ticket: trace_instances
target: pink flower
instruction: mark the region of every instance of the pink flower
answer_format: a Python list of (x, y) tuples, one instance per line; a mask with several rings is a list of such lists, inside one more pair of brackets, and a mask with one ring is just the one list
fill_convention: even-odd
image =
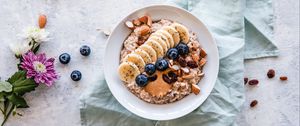
[(23, 55), (23, 60), (21, 63), (21, 68), (27, 71), (27, 78), (34, 78), (35, 82), (39, 84), (41, 84), (42, 83), (48, 85), (46, 86), (51, 86), (58, 77), (58, 76), (54, 69), (54, 58), (46, 59), (46, 57), (44, 53), (35, 55), (32, 51), (30, 51)]

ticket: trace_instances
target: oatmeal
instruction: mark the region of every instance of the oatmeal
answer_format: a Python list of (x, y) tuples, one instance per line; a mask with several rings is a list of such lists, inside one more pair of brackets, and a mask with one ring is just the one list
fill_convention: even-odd
[(119, 72), (120, 78), (128, 89), (131, 92), (142, 100), (154, 104), (164, 104), (177, 101), (192, 93), (196, 95), (201, 94), (200, 88), (197, 84), (204, 76), (202, 69), (206, 62), (205, 58), (207, 54), (198, 41), (196, 34), (194, 32), (190, 31), (183, 25), (170, 20), (164, 19), (153, 21), (150, 16), (143, 16), (143, 17), (130, 21), (126, 21), (126, 26), (132, 30), (130, 34), (123, 43), (123, 47), (120, 56), (120, 64), (118, 72)]

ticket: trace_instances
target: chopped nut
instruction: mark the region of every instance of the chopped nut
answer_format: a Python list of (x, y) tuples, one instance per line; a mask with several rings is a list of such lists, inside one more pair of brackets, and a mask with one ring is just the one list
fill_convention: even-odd
[(192, 54), (192, 57), (193, 61), (197, 62), (198, 63), (200, 59), (198, 55), (196, 54)]
[(206, 74), (203, 73), (198, 74), (199, 77), (202, 77)]
[(192, 84), (192, 88), (191, 88), (193, 93), (196, 95), (198, 95), (200, 93), (200, 89), (198, 85), (194, 84)]
[(257, 100), (253, 100), (250, 104), (250, 107), (255, 107), (258, 103), (258, 101)]
[(191, 79), (195, 77), (191, 74), (187, 74), (189, 75), (183, 75), (182, 78), (185, 79)]
[(280, 80), (284, 81), (288, 79), (288, 77), (286, 76), (280, 76)]
[(207, 54), (203, 48), (202, 47), (200, 51), (200, 55), (203, 59)]
[(181, 70), (185, 73), (189, 73), (191, 71), (186, 67), (181, 67)]
[(135, 28), (132, 22), (130, 21), (126, 21), (125, 24), (129, 29), (133, 30)]
[(134, 19), (133, 22), (134, 25), (137, 26), (141, 25), (141, 23), (138, 19)]
[(268, 73), (267, 74), (268, 78), (273, 78), (275, 75), (275, 71), (273, 69), (269, 69)]
[(205, 65), (206, 61), (206, 59), (204, 58), (202, 58), (199, 63), (199, 64), (201, 67)]
[(146, 25), (142, 25), (140, 28), (140, 34), (143, 36), (148, 34), (149, 32), (150, 34), (150, 30), (151, 30), (149, 26)]
[(152, 25), (152, 18), (149, 16), (147, 16), (148, 21), (147, 19), (147, 25), (151, 27)]
[(173, 65), (168, 67), (172, 68), (171, 69), (176, 71), (180, 69), (180, 66), (177, 65)]
[(148, 18), (148, 16), (142, 16), (144, 17), (140, 17), (138, 20), (143, 23), (146, 24), (147, 24)]
[(251, 80), (250, 80), (248, 84), (251, 85), (258, 85), (259, 81), (257, 79), (253, 79)]

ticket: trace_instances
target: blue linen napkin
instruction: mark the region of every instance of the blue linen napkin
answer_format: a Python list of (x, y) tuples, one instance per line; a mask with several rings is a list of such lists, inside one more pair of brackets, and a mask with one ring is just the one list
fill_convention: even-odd
[(250, 0), (246, 1), (238, 0), (170, 0), (171, 3), (184, 8), (196, 16), (207, 25), (217, 42), (220, 58), (220, 67), (217, 81), (213, 90), (208, 98), (201, 106), (191, 113), (183, 117), (177, 119), (166, 121), (157, 121), (144, 119), (133, 114), (120, 105), (112, 95), (108, 88), (103, 76), (101, 76), (99, 81), (92, 87), (86, 90), (81, 99), (81, 109), (80, 107), (82, 126), (138, 126), (192, 126), (196, 125), (207, 126), (228, 126), (235, 125), (235, 119), (244, 101), (244, 84), (243, 79), (244, 59), (250, 59), (271, 56), (277, 56), (279, 52), (276, 46), (272, 43), (273, 21), (273, 13), (271, 0)]

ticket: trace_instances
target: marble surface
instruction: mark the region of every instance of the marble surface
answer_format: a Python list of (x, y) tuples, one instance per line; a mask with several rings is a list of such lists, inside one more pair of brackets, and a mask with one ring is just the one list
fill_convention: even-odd
[[(27, 26), (37, 25), (37, 16), (42, 13), (47, 15), (49, 20), (46, 29), (51, 32), (51, 41), (43, 44), (39, 50), (46, 52), (47, 56), (57, 58), (61, 53), (66, 52), (72, 55), (71, 63), (67, 65), (62, 65), (56, 60), (57, 69), (61, 76), (59, 81), (51, 88), (43, 86), (38, 87), (36, 91), (26, 94), (26, 98), (30, 107), (29, 109), (21, 109), (17, 110), (24, 115), (12, 117), (7, 121), (7, 126), (37, 126), (41, 125), (54, 126), (58, 125), (65, 126), (80, 126), (79, 101), (80, 94), (88, 87), (96, 82), (99, 76), (99, 71), (103, 68), (101, 63), (106, 37), (98, 29), (105, 29), (113, 27), (119, 20), (131, 11), (142, 6), (150, 4), (161, 3), (159, 0), (150, 1), (144, 0), (100, 0), (84, 0), (80, 1), (62, 0), (0, 0), (0, 76), (3, 80), (6, 79), (17, 70), (15, 65), (17, 61), (8, 47), (9, 43), (16, 41), (20, 41), (17, 35)], [(237, 120), (238, 125), (243, 126), (299, 126), (299, 0), (282, 0), (274, 2), (275, 17), (275, 42), (280, 49), (281, 53), (279, 57), (273, 58), (263, 58), (255, 60), (250, 60), (245, 62), (245, 76), (259, 79), (261, 84), (257, 87), (250, 87), (246, 86), (246, 92), (247, 100)], [(88, 57), (84, 57), (80, 55), (79, 50), (80, 46), (85, 44), (92, 47), (92, 54)], [(81, 71), (83, 75), (82, 81), (74, 82), (69, 78), (71, 71), (76, 69)], [(269, 80), (265, 74), (269, 68), (275, 69), (277, 73), (276, 78)], [(250, 109), (249, 104), (252, 99), (257, 99), (259, 103), (257, 107)], [(277, 79), (281, 75), (287, 75), (290, 79), (284, 83)]]

